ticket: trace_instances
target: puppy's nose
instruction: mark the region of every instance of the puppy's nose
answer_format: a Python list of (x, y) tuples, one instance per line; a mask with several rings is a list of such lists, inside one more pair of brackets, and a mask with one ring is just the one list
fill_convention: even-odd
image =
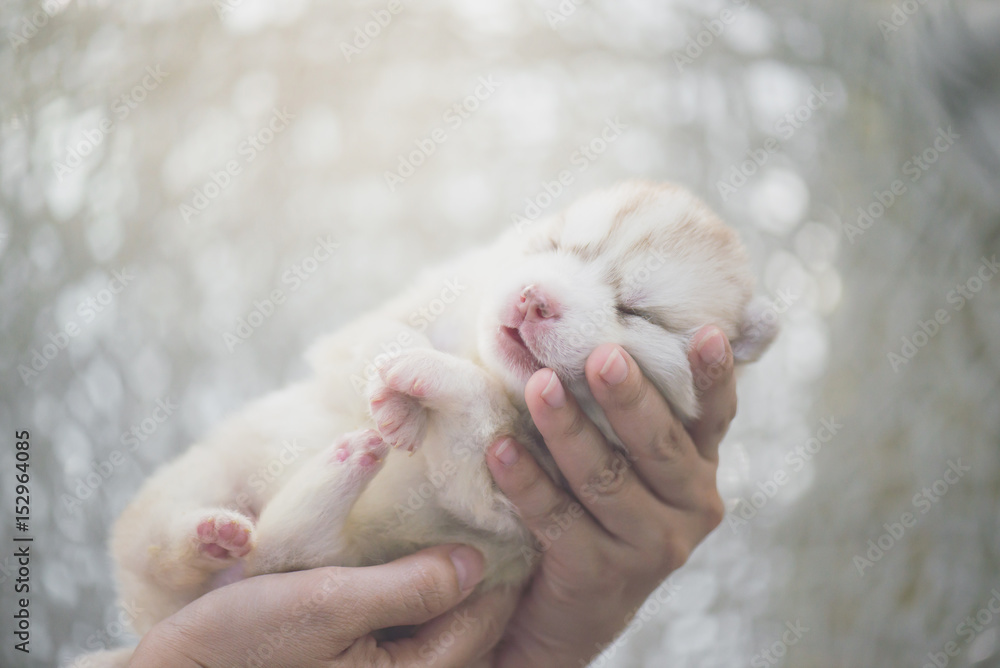
[(560, 313), (558, 305), (540, 288), (533, 284), (525, 287), (518, 300), (518, 309), (526, 321), (540, 321), (546, 319), (559, 317)]

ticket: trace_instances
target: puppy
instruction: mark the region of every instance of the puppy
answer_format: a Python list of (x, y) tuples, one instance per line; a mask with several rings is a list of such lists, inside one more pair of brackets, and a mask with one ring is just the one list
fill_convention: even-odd
[(731, 339), (737, 362), (753, 361), (768, 347), (776, 332), (760, 320), (748, 260), (738, 238), (692, 194), (676, 186), (629, 183), (580, 199), (563, 213), (502, 235), (495, 243), (427, 273), (404, 294), (317, 343), (309, 353), (315, 376), (256, 401), (156, 473), (115, 524), (111, 542), (122, 600), (135, 601), (144, 612), (133, 624), (139, 634), (212, 588), (236, 566), (249, 575), (333, 565), (360, 566), (385, 562), (431, 545), (458, 541), (478, 548), (487, 559), (483, 588), (523, 582), (534, 566), (533, 537), (492, 481), (483, 451), (501, 435), (514, 435), (557, 480), (559, 474), (528, 414), (522, 395), (527, 379), (540, 368), (551, 367), (610, 442), (622, 447), (589, 391), (583, 372), (588, 354), (601, 343), (614, 342), (625, 348), (685, 422), (698, 416), (697, 395), (686, 355), (692, 334), (703, 325), (714, 322)]

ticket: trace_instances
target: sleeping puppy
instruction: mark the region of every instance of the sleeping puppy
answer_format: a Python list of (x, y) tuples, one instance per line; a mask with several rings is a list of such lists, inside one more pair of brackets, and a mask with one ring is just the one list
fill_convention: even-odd
[(114, 526), (112, 541), (122, 600), (134, 602), (144, 611), (134, 624), (139, 634), (228, 578), (332, 565), (361, 566), (385, 562), (434, 544), (456, 542), (476, 546), (487, 558), (483, 588), (523, 582), (534, 566), (534, 539), (492, 481), (483, 457), (487, 447), (504, 434), (519, 439), (557, 480), (559, 474), (528, 414), (523, 398), (525, 383), (538, 368), (551, 367), (612, 444), (622, 447), (589, 391), (583, 372), (588, 354), (601, 343), (614, 342), (626, 349), (685, 422), (698, 416), (697, 396), (687, 358), (690, 337), (703, 325), (714, 322), (731, 339), (737, 362), (753, 361), (768, 347), (776, 331), (759, 323), (747, 256), (736, 236), (693, 195), (677, 186), (629, 183), (580, 199), (562, 214), (504, 234), (494, 244), (427, 273), (402, 295), (316, 344), (310, 353), (315, 376), (256, 401), (155, 474)]

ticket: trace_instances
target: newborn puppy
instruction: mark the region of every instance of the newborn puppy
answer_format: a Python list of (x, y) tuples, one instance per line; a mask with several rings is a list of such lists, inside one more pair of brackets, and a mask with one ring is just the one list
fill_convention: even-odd
[(315, 376), (256, 401), (152, 477), (117, 522), (111, 538), (123, 601), (137, 603), (143, 612), (134, 624), (139, 633), (209, 590), (237, 565), (248, 575), (333, 565), (360, 566), (385, 562), (430, 545), (456, 541), (477, 547), (486, 557), (484, 588), (523, 581), (534, 567), (534, 541), (510, 503), (496, 488), (485, 464), (484, 450), (501, 435), (514, 435), (557, 480), (558, 473), (530, 419), (522, 396), (527, 379), (538, 369), (551, 367), (610, 441), (621, 446), (590, 393), (584, 375), (585, 358), (602, 342), (623, 345), (684, 421), (698, 416), (697, 398), (686, 354), (692, 334), (703, 325), (714, 322), (730, 338), (738, 362), (752, 361), (765, 350), (776, 332), (756, 319), (748, 259), (734, 232), (722, 224), (695, 196), (677, 186), (629, 183), (581, 199), (560, 215), (506, 233), (492, 245), (427, 273), (402, 295), (318, 343), (310, 352)]

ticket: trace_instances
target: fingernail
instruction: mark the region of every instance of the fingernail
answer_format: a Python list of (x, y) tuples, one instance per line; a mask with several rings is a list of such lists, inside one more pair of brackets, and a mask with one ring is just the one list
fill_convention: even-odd
[(461, 590), (465, 593), (477, 585), (482, 578), (484, 569), (483, 558), (479, 552), (472, 548), (465, 546), (460, 546), (451, 551), (449, 557), (454, 565)]
[(512, 439), (508, 438), (502, 441), (494, 450), (494, 455), (505, 467), (510, 468), (519, 460), (519, 453), (517, 449), (513, 444)]
[(705, 336), (703, 336), (697, 345), (697, 352), (704, 363), (709, 364), (720, 364), (724, 361), (726, 356), (725, 343), (723, 340), (721, 331), (717, 327), (712, 327)]
[(560, 408), (565, 405), (566, 399), (564, 390), (555, 372), (550, 370), (550, 379), (546, 387), (542, 390), (541, 395), (546, 404), (553, 408)]
[(608, 357), (599, 374), (609, 385), (616, 385), (621, 383), (627, 378), (628, 372), (628, 366), (620, 350), (616, 347)]

